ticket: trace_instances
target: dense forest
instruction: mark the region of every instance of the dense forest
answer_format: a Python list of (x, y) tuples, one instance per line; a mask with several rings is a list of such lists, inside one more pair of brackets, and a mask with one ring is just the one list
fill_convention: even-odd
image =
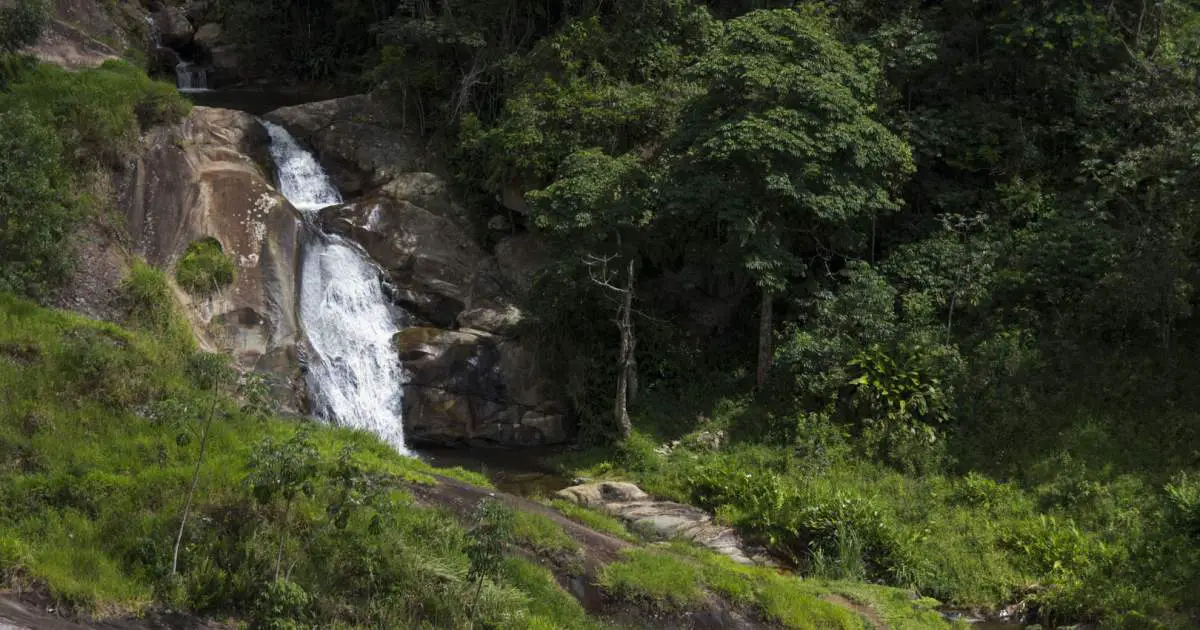
[[(554, 254), (529, 305), (542, 346), (556, 358), (587, 442), (623, 444), (599, 458), (653, 486), (711, 509), (821, 571), (906, 585), (959, 604), (1035, 600), (1049, 619), (1098, 619), (1129, 626), (1200, 599), (1196, 530), (1200, 452), (1196, 301), (1200, 184), (1198, 58), (1200, 8), (1189, 2), (918, 2), (478, 1), (463, 2), (224, 3), (243, 35), (291, 76), (359, 83), (390, 95), (401, 110), (445, 145), (453, 172), (484, 209), (513, 189), (525, 193), (525, 226), (551, 242)], [(687, 438), (719, 431), (730, 437), (724, 446)], [(682, 444), (665, 456), (653, 446), (683, 436)]]
[[(480, 228), (498, 211), (545, 242), (547, 258), (525, 310), (528, 332), (554, 367), (577, 422), (580, 448), (556, 464), (578, 475), (633, 479), (650, 492), (705, 508), (810, 577), (895, 585), (958, 607), (994, 610), (1018, 603), (1044, 624), (1095, 622), (1110, 627), (1188, 627), (1200, 618), (1200, 278), (1200, 4), (1189, 0), (986, 1), (578, 0), (217, 0), (213, 5), (234, 38), (282, 80), (320, 82), (379, 95), (439, 152)], [(0, 156), (0, 195), (0, 291), (42, 301), (67, 272), (70, 228), (94, 201), (88, 177), (144, 126), (185, 115), (188, 106), (132, 68), (115, 65), (76, 75), (36, 67), (16, 53), (40, 30), (38, 15), (16, 9), (0, 17)], [(304, 496), (375, 492), (345, 517), (364, 534), (358, 550), (332, 526), (304, 534), (333, 561), (406, 546), (442, 526), (440, 521), (395, 509), (403, 500), (376, 490), (371, 474), (332, 454), (364, 437), (321, 436), (329, 480)], [(436, 537), (463, 574), (406, 603), (452, 625), (465, 621), (435, 594), (470, 592), (465, 532)], [(279, 554), (296, 552), (283, 525), (301, 483), (267, 490), (251, 514), (279, 535)], [(194, 406), (220, 408), (238, 424), (258, 417), (202, 382), (157, 384)], [(275, 424), (249, 429), (267, 466), (316, 451), (310, 442), (282, 442)], [(280, 590), (256, 601), (246, 588), (212, 596), (211, 609), (280, 605), (306, 595)], [(0, 516), (0, 573), (24, 544), (4, 536), (37, 516)], [(273, 549), (223, 549), (218, 539), (196, 540), (270, 573)], [(158, 581), (163, 597), (203, 599), (203, 583)], [(69, 342), (113, 363), (103, 328)], [(196, 367), (154, 344), (150, 361), (183, 373)], [(14, 299), (4, 326), (25, 326), (31, 304)], [(503, 570), (540, 584), (548, 579), (511, 560)], [(497, 586), (489, 603), (500, 620), (510, 594)], [(351, 598), (323, 581), (330, 611)], [(143, 394), (117, 389), (86, 394), (118, 401)], [(380, 561), (405, 581), (422, 568)], [(69, 366), (57, 357), (48, 374), (69, 383)], [(374, 451), (370, 468), (401, 474)], [(319, 559), (298, 562), (318, 582)], [(131, 309), (147, 293), (129, 284)], [(401, 623), (364, 612), (362, 623)], [(160, 553), (131, 543), (125, 555)]]

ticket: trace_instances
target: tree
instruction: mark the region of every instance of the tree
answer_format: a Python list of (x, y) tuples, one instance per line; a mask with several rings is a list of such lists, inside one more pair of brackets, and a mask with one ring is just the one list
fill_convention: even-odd
[(4, 264), (0, 266), (0, 291), (9, 291), (40, 298), (64, 278), (70, 266), (69, 248), (64, 247), (66, 238), (79, 213), (70, 195), (70, 177), (65, 165), (63, 145), (53, 128), (41, 121), (27, 108), (19, 107), (13, 110), (0, 113), (0, 182), (0, 251), (4, 252)]
[[(622, 439), (627, 439), (633, 431), (628, 409), (637, 391), (636, 338), (633, 322), (633, 307), (638, 259), (650, 236), (649, 227), (654, 215), (651, 198), (652, 179), (635, 155), (613, 158), (598, 148), (574, 153), (565, 162), (555, 183), (529, 195), (534, 222), (577, 254), (583, 252), (582, 264), (587, 267), (589, 281), (601, 289), (616, 308), (615, 323), (621, 336), (617, 360), (617, 381), (614, 405), (614, 420)], [(613, 271), (609, 266), (618, 263), (623, 272)]]
[(470, 564), (468, 579), (475, 582), (476, 587), (470, 610), (470, 626), (474, 627), (475, 615), (484, 581), (489, 578), (494, 579), (499, 573), (504, 557), (504, 553), (512, 536), (513, 522), (513, 514), (511, 509), (495, 500), (485, 500), (476, 507), (474, 514), (475, 525), (470, 529), (471, 545), (466, 549)]
[(757, 384), (763, 386), (772, 356), (774, 295), (786, 288), (788, 280), (811, 268), (816, 259), (844, 258), (862, 248), (864, 228), (877, 215), (900, 207), (892, 192), (914, 168), (908, 145), (882, 123), (874, 105), (880, 71), (865, 49), (847, 49), (833, 37), (824, 18), (796, 10), (757, 11), (729, 22), (715, 49), (692, 70), (708, 89), (686, 111), (676, 148), (675, 209), (691, 222), (707, 225), (718, 241), (714, 250), (753, 278), (761, 292)]
[(13, 6), (0, 8), (0, 53), (14, 53), (37, 42), (49, 21), (49, 15), (44, 0), (17, 0)]
[(287, 441), (279, 442), (269, 436), (258, 444), (252, 453), (247, 466), (249, 470), (246, 482), (256, 500), (262, 505), (269, 506), (282, 500), (284, 507), (282, 517), (278, 524), (280, 529), (274, 579), (280, 580), (283, 553), (290, 524), (292, 508), (297, 497), (311, 495), (313, 491), (312, 482), (318, 473), (318, 455), (306, 429), (300, 429)]
[(180, 548), (198, 484), (200, 473), (207, 447), (211, 427), (224, 388), (234, 382), (237, 373), (229, 367), (227, 356), (211, 353), (198, 353), (190, 359), (189, 372), (198, 388), (209, 392), (210, 400), (207, 414), (204, 423), (199, 448), (194, 467), (191, 481), (173, 551), (171, 574), (177, 573)]

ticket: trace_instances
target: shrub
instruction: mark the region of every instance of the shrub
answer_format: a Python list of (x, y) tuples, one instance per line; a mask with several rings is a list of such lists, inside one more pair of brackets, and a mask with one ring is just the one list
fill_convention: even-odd
[(176, 267), (176, 278), (182, 288), (195, 295), (208, 296), (233, 283), (235, 276), (235, 265), (232, 259), (223, 252), (223, 248), (218, 240), (210, 237), (197, 240), (188, 246)]
[(165, 275), (160, 271), (140, 260), (135, 260), (120, 288), (118, 304), (123, 310), (126, 323), (137, 328), (154, 333), (167, 340), (172, 348), (185, 352), (194, 349), (194, 342), (189, 325), (176, 308), (171, 288)]
[(0, 8), (0, 53), (13, 53), (25, 47), (33, 44), (39, 39), (49, 20), (49, 14), (44, 0), (16, 0), (15, 6)]
[(8, 291), (35, 298), (42, 298), (67, 275), (71, 263), (70, 251), (66, 239), (79, 214), (72, 197), (69, 173), (63, 163), (63, 146), (52, 126), (37, 117), (28, 105), (21, 104), (7, 111), (0, 110), (0, 186), (0, 251), (4, 252), (4, 264), (0, 266), (0, 291)]
[(267, 585), (260, 593), (255, 605), (253, 628), (260, 630), (297, 630), (307, 625), (303, 623), (310, 603), (310, 597), (300, 585), (286, 580), (277, 580)]

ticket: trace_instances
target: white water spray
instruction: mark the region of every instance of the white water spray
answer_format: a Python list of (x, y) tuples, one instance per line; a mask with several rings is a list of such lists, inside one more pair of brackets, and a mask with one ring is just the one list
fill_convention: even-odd
[[(374, 432), (405, 454), (402, 419), (402, 371), (390, 339), (399, 328), (385, 297), (377, 268), (357, 249), (336, 236), (324, 235), (306, 244), (301, 271), (300, 318), (316, 356), (309, 360), (308, 382), (320, 417)], [(312, 154), (302, 148), (284, 128), (270, 123), (263, 123), (271, 137), (270, 150), (277, 167), (281, 193), (311, 221), (321, 208), (340, 203), (342, 198)]]

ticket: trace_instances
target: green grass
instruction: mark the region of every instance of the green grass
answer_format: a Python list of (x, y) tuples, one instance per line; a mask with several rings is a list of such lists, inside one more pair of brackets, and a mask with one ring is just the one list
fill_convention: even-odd
[(823, 583), (779, 574), (768, 568), (742, 566), (722, 555), (678, 542), (649, 548), (626, 549), (622, 560), (605, 568), (600, 577), (600, 585), (614, 596), (669, 611), (698, 606), (711, 593), (721, 596), (724, 600), (786, 628), (859, 630), (866, 627), (866, 620), (856, 613), (821, 598), (833, 593), (850, 595), (851, 599), (874, 610), (884, 619), (898, 624), (892, 627), (908, 630), (949, 628), (949, 624), (930, 608), (931, 600), (912, 601), (908, 593), (900, 590), (877, 586)]
[(213, 238), (204, 238), (193, 242), (188, 246), (176, 267), (176, 278), (180, 286), (194, 295), (207, 296), (233, 284), (235, 280), (235, 263), (223, 250), (220, 242)]
[(614, 596), (644, 603), (670, 610), (687, 608), (703, 601), (705, 596), (700, 571), (693, 563), (669, 553), (646, 549), (634, 548), (625, 550), (621, 561), (606, 566), (600, 576), (599, 585)]
[(521, 558), (507, 558), (504, 563), (501, 573), (501, 579), (503, 583), (513, 586), (530, 595), (528, 628), (561, 628), (569, 630), (598, 630), (604, 627), (601, 623), (590, 618), (577, 600), (560, 587), (551, 573), (546, 569)]
[(551, 556), (566, 555), (574, 554), (580, 550), (579, 544), (569, 537), (559, 524), (545, 515), (528, 512), (513, 510), (512, 538), (519, 545), (533, 550), (540, 554)]
[[(189, 370), (196, 350), (157, 324), (175, 318), (153, 299), (144, 300), (137, 331), (89, 320), (0, 294), (0, 477), (0, 577), (28, 587), (42, 587), (55, 599), (93, 616), (137, 615), (162, 604), (207, 615), (249, 615), (254, 623), (331, 627), (465, 627), (476, 585), (469, 575), (469, 536), (451, 513), (416, 506), (403, 484), (434, 483), (434, 470), (417, 459), (404, 457), (368, 432), (250, 414), (228, 391), (207, 391)], [(540, 568), (510, 564), (481, 590), (477, 626), (504, 628), (586, 628), (584, 612)], [(268, 439), (280, 444), (294, 438), (305, 428), (313, 455), (313, 473), (287, 508), (281, 498), (255, 495), (247, 485), (249, 456)], [(171, 552), (208, 408), (215, 402), (216, 408), (192, 513), (184, 533), (178, 577), (170, 577)], [(518, 516), (519, 531), (532, 546), (551, 554), (575, 551), (574, 542), (549, 518)], [(271, 588), (280, 543), (287, 589)], [(143, 268), (131, 283), (154, 289), (163, 280)], [(273, 592), (294, 604), (266, 605), (259, 600)]]
[(606, 514), (598, 512), (563, 499), (553, 499), (545, 503), (562, 513), (566, 517), (599, 532), (605, 533), (629, 542), (635, 542), (639, 539), (630, 533), (621, 521)]

